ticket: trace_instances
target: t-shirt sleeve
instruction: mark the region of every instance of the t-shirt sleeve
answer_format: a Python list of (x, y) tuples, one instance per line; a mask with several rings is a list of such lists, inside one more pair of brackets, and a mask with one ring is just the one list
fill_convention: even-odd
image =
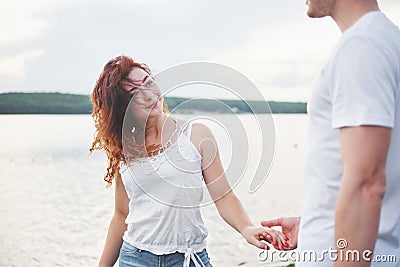
[(394, 125), (396, 90), (396, 70), (385, 52), (384, 48), (374, 45), (369, 39), (356, 37), (346, 41), (338, 52), (332, 70), (331, 90), (332, 104), (332, 128), (338, 128), (350, 126), (370, 125), (388, 127), (392, 128)]

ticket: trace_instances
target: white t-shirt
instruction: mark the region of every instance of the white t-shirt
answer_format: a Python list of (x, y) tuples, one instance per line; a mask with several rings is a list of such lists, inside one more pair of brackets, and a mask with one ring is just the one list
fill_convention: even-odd
[[(393, 128), (386, 169), (387, 181), (385, 196), (383, 200), (379, 230), (374, 255), (395, 255), (398, 262), (373, 262), (371, 266), (400, 266), (400, 102), (400, 33), (398, 27), (394, 26), (379, 10), (366, 14), (345, 32), (317, 78), (308, 104), (309, 124), (304, 173), (304, 197), (301, 224), (299, 234), (298, 251), (301, 258), (306, 257), (306, 261), (297, 263), (296, 266), (334, 266), (328, 251), (335, 249), (334, 232), (335, 207), (343, 173), (343, 168), (340, 150), (340, 128), (346, 126), (374, 125)], [(321, 257), (326, 260), (321, 262)]]

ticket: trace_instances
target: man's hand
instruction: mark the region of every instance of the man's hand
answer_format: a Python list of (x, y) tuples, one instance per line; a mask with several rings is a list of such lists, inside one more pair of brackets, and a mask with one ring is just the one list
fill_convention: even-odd
[[(289, 250), (297, 248), (298, 233), (299, 229), (300, 221), (300, 217), (281, 217), (276, 219), (263, 221), (260, 223), (264, 226), (269, 227), (280, 226), (281, 228), (282, 233), (288, 238), (287, 242), (288, 244), (289, 245), (284, 248), (288, 250)], [(277, 249), (281, 249), (279, 247), (273, 246)]]
[[(249, 226), (244, 229), (243, 229), (241, 233), (248, 243), (253, 245), (261, 249), (268, 250), (270, 249), (268, 245), (262, 242), (261, 241), (261, 240), (265, 240), (269, 242), (275, 246), (280, 246), (283, 250), (285, 247), (285, 243), (286, 243), (284, 235), (280, 232), (275, 230), (268, 227), (259, 227)], [(271, 237), (268, 240), (263, 237), (267, 236)]]

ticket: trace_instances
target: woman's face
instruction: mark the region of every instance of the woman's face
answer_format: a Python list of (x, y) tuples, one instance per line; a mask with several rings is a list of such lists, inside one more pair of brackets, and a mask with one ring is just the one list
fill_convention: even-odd
[(123, 82), (122, 86), (124, 90), (128, 92), (132, 96), (132, 100), (130, 106), (134, 114), (134, 117), (144, 122), (149, 118), (156, 117), (161, 115), (163, 110), (163, 98), (161, 98), (161, 93), (157, 85), (152, 78), (147, 72), (142, 69), (138, 67), (134, 67), (128, 75), (128, 79), (134, 82)]

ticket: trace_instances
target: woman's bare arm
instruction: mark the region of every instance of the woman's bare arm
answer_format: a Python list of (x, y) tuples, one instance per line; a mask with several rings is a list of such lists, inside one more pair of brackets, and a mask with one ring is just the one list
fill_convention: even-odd
[(271, 237), (268, 241), (275, 243), (277, 247), (284, 247), (285, 241), (283, 234), (267, 227), (255, 227), (251, 221), (246, 211), (241, 203), (232, 190), (226, 177), (220, 158), (217, 143), (211, 131), (207, 126), (200, 124), (193, 124), (193, 135), (191, 139), (202, 155), (202, 160), (203, 176), (208, 189), (221, 217), (232, 227), (236, 230), (245, 238), (247, 242), (261, 249), (270, 249), (267, 245), (260, 241), (268, 235)]
[(127, 227), (125, 220), (129, 211), (129, 200), (121, 177), (117, 177), (115, 180), (115, 209), (114, 214), (110, 223), (106, 240), (99, 264), (99, 267), (109, 267), (114, 265), (117, 260), (119, 255), (119, 251), (122, 244), (122, 237)]

